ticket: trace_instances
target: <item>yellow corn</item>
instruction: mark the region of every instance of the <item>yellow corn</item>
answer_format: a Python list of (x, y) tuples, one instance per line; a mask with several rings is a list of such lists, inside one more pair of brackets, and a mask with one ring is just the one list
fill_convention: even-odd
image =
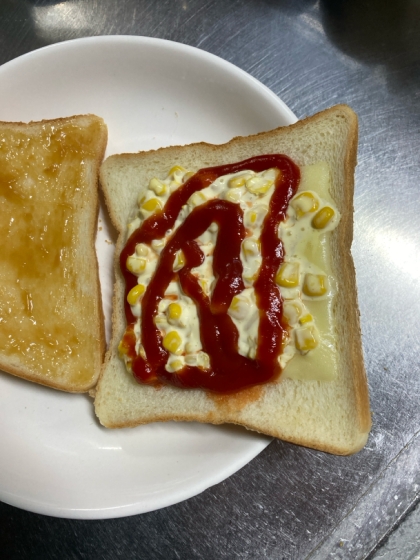
[(310, 192), (306, 191), (293, 198), (290, 204), (294, 209), (296, 213), (297, 219), (301, 218), (305, 214), (314, 212), (318, 209), (319, 205), (317, 198)]
[(175, 166), (171, 168), (168, 175), (170, 176), (178, 172), (186, 173), (184, 172), (186, 171), (182, 166), (176, 165)]
[(240, 296), (233, 296), (229, 309), (229, 314), (236, 319), (240, 320), (245, 318), (249, 310), (249, 304), (245, 298)]
[(239, 192), (235, 189), (230, 189), (226, 192), (225, 197), (225, 199), (231, 202), (235, 203), (239, 202), (239, 201), (241, 197), (241, 193)]
[(260, 241), (254, 238), (247, 238), (243, 241), (242, 245), (242, 249), (246, 257), (251, 257), (259, 255), (260, 251), (260, 247), (261, 245)]
[(197, 191), (191, 195), (187, 202), (189, 206), (193, 206), (194, 207), (206, 202), (207, 199), (201, 191)]
[(249, 220), (252, 224), (256, 224), (255, 223), (257, 219), (257, 213), (255, 211), (251, 211), (249, 215)]
[(176, 253), (173, 266), (173, 271), (176, 272), (180, 270), (184, 267), (185, 263), (185, 257), (182, 251), (181, 250)]
[(198, 357), (198, 366), (202, 369), (208, 369), (210, 365), (210, 358), (208, 354), (204, 352), (199, 352)]
[(154, 251), (158, 253), (162, 250), (165, 244), (164, 240), (162, 239), (156, 239), (151, 242), (151, 245)]
[(167, 311), (169, 320), (170, 319), (175, 320), (179, 319), (182, 313), (182, 308), (180, 307), (182, 306), (177, 303), (171, 303), (168, 307)]
[(138, 284), (130, 290), (127, 296), (127, 300), (130, 305), (135, 305), (137, 302), (139, 298), (145, 291), (145, 286), (142, 284)]
[(185, 346), (185, 352), (188, 354), (192, 354), (196, 349), (196, 344), (193, 342), (187, 342)]
[(230, 179), (228, 183), (229, 188), (239, 188), (245, 186), (246, 182), (246, 178), (243, 176), (235, 176)]
[(280, 286), (287, 288), (291, 288), (299, 286), (299, 263), (295, 262), (285, 262), (281, 264), (281, 265), (277, 273), (276, 278), (276, 283)]
[(243, 274), (243, 279), (246, 283), (251, 284), (252, 284), (256, 281), (257, 277), (257, 272), (253, 274), (252, 275), (247, 273)]
[(182, 341), (180, 335), (175, 331), (171, 331), (166, 334), (163, 340), (163, 345), (165, 349), (174, 354), (181, 354), (181, 349)]
[(153, 191), (156, 195), (161, 196), (165, 194), (166, 192), (166, 188), (165, 184), (160, 181), (160, 180), (156, 178), (152, 178), (149, 183), (149, 189)]
[(147, 256), (148, 252), (148, 246), (142, 243), (140, 243), (136, 245), (136, 250), (135, 248), (136, 254), (137, 256), (141, 256), (143, 257)]
[(155, 325), (163, 325), (167, 323), (166, 317), (163, 315), (159, 314), (154, 317), (154, 321)]
[(253, 227), (261, 225), (267, 212), (268, 208), (262, 205), (260, 205), (248, 211), (245, 216), (245, 225), (248, 227)]
[(295, 330), (295, 345), (298, 350), (302, 353), (306, 353), (314, 349), (318, 346), (318, 342), (315, 333), (314, 327), (304, 327)]
[(156, 198), (152, 198), (144, 202), (140, 207), (148, 212), (154, 212), (162, 209), (162, 203)]
[(234, 296), (232, 300), (230, 305), (229, 310), (237, 310), (239, 306), (242, 299), (237, 296)]
[(306, 314), (299, 319), (299, 323), (303, 325), (304, 324), (313, 321), (313, 318), (311, 314)]
[(294, 302), (285, 302), (283, 306), (283, 314), (288, 324), (291, 325), (296, 324), (298, 321), (299, 317), (301, 313), (301, 308), (299, 304)]
[(169, 363), (169, 365), (173, 371), (177, 371), (181, 370), (184, 366), (183, 362), (180, 360), (174, 360)]
[(198, 362), (198, 358), (196, 354), (187, 354), (185, 357), (185, 363), (190, 366), (196, 366)]
[(266, 193), (272, 186), (274, 184), (273, 181), (264, 179), (256, 176), (251, 178), (246, 181), (246, 186), (247, 190), (253, 194), (261, 195)]
[(325, 228), (333, 217), (335, 213), (331, 207), (326, 206), (320, 209), (312, 220), (312, 226), (316, 229), (321, 229)]
[(147, 265), (147, 261), (145, 258), (141, 258), (133, 256), (131, 256), (127, 258), (126, 265), (127, 269), (134, 274), (140, 274), (145, 271)]
[(250, 347), (248, 353), (248, 357), (253, 360), (256, 358), (256, 351), (255, 347)]
[(304, 294), (308, 296), (315, 297), (324, 295), (327, 291), (327, 280), (325, 275), (307, 273), (305, 275), (303, 287), (302, 289)]
[(196, 173), (192, 172), (189, 172), (185, 173), (182, 179), (182, 182), (185, 183), (189, 179)]
[(119, 356), (122, 357), (127, 354), (127, 350), (128, 350), (126, 346), (123, 342), (123, 340), (121, 340), (118, 346), (118, 348)]
[(209, 284), (206, 279), (202, 278), (201, 277), (198, 281), (200, 286), (204, 294), (208, 293), (209, 288)]
[(145, 361), (147, 357), (143, 346), (141, 344), (139, 347), (139, 352), (138, 352), (141, 357), (142, 357)]

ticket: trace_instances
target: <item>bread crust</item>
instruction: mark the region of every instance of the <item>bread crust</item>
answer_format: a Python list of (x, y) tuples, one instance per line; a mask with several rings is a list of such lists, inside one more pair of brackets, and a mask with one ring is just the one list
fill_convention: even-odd
[[(112, 340), (102, 370), (95, 397), (95, 410), (102, 424), (111, 428), (132, 427), (150, 422), (179, 421), (196, 421), (217, 424), (229, 422), (294, 443), (332, 453), (344, 455), (356, 452), (366, 443), (371, 424), (368, 391), (363, 359), (354, 266), (350, 251), (353, 234), (353, 207), (354, 169), (356, 164), (358, 127), (356, 114), (347, 105), (338, 105), (292, 125), (246, 137), (237, 137), (222, 145), (213, 145), (202, 142), (186, 146), (178, 146), (134, 154), (113, 155), (105, 161), (101, 169), (100, 178), (111, 220), (119, 233), (115, 258), (115, 282)], [(157, 176), (177, 163), (193, 169), (234, 162), (265, 153), (285, 153), (300, 165), (315, 163), (319, 152), (309, 140), (310, 134), (316, 136), (318, 143), (325, 142), (328, 149), (337, 151), (329, 158), (337, 163), (332, 195), (342, 216), (339, 226), (332, 234), (334, 247), (333, 272), (339, 279), (341, 295), (337, 309), (345, 323), (346, 341), (340, 343), (341, 376), (336, 388), (321, 388), (319, 382), (284, 379), (264, 385), (258, 401), (237, 407), (232, 397), (232, 406), (214, 406), (214, 400), (202, 391), (171, 388), (156, 389), (136, 384), (125, 371), (116, 349), (125, 327), (122, 302), (123, 280), (119, 267), (119, 255), (125, 241), (124, 236), (125, 224), (130, 214), (129, 207), (137, 199), (139, 188), (134, 195), (133, 188), (115, 180), (121, 170), (130, 170), (130, 178), (138, 172), (143, 179), (152, 168), (152, 176)], [(322, 428), (322, 404), (316, 414), (296, 412), (294, 424), (289, 425), (284, 414), (279, 416), (274, 423), (264, 417), (268, 409), (274, 411), (277, 403), (282, 406), (285, 400), (293, 407), (292, 395), (309, 393), (314, 402), (332, 397), (323, 395), (329, 391), (337, 398), (342, 399), (343, 413), (338, 409), (337, 416), (343, 425), (342, 434), (336, 434), (330, 420)], [(125, 206), (117, 199), (123, 190), (128, 199)], [(347, 416), (351, 434), (345, 433)], [(189, 392), (189, 398), (178, 394)], [(342, 383), (342, 397), (338, 388)], [(200, 399), (200, 404), (191, 404)], [(305, 429), (304, 420), (309, 424)]]
[[(84, 214), (83, 228), (87, 228), (86, 243), (90, 256), (88, 265), (91, 270), (92, 285), (90, 287), (96, 310), (95, 315), (94, 337), (96, 342), (92, 352), (92, 374), (88, 382), (72, 381), (58, 377), (47, 377), (35, 369), (27, 366), (17, 359), (11, 358), (0, 351), (0, 369), (13, 375), (41, 385), (68, 392), (78, 393), (87, 391), (96, 384), (104, 356), (106, 343), (98, 264), (95, 248), (97, 221), (99, 209), (98, 182), (99, 168), (103, 159), (107, 143), (107, 128), (103, 120), (95, 115), (87, 114), (40, 121), (32, 121), (28, 123), (18, 122), (0, 122), (0, 131), (14, 131), (21, 132), (35, 138), (44, 126), (54, 126), (58, 127), (71, 124), (81, 128), (94, 124), (98, 124), (98, 133), (94, 141), (94, 155), (85, 160), (87, 188), (90, 194), (88, 212)], [(75, 264), (81, 267), (83, 263), (75, 257)], [(64, 183), (61, 188), (67, 189)]]

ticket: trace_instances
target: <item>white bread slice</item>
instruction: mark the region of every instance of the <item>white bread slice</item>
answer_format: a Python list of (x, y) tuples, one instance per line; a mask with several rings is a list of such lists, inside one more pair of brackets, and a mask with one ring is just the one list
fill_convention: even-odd
[(107, 144), (107, 128), (102, 119), (92, 114), (47, 121), (24, 123), (0, 122), (0, 234), (2, 241), (0, 256), (0, 369), (31, 381), (65, 391), (74, 392), (86, 392), (97, 383), (105, 349), (104, 327), (98, 269), (95, 247), (98, 207), (98, 172)]
[[(349, 454), (360, 450), (365, 444), (371, 424), (367, 384), (363, 361), (354, 268), (350, 252), (353, 232), (353, 187), (357, 145), (357, 117), (348, 106), (339, 105), (292, 125), (252, 136), (236, 138), (224, 145), (195, 144), (182, 147), (171, 147), (149, 152), (111, 156), (101, 167), (100, 179), (111, 218), (120, 234), (116, 250), (115, 271), (116, 277), (113, 318), (113, 337), (96, 390), (95, 411), (104, 426), (113, 428), (133, 426), (156, 421), (197, 421), (217, 424), (229, 422), (291, 442), (337, 454)], [(117, 259), (126, 239), (126, 225), (134, 215), (138, 197), (153, 176), (164, 177), (173, 165), (178, 164), (190, 170), (236, 162), (258, 155), (274, 153), (287, 154), (297, 165), (308, 165), (322, 160), (328, 163), (332, 173), (332, 196), (342, 216), (339, 225), (330, 237), (332, 248), (332, 270), (338, 281), (338, 293), (335, 306), (339, 371), (337, 378), (329, 382), (294, 380), (280, 377), (279, 381), (240, 391), (236, 394), (214, 396), (200, 390), (188, 390), (165, 386), (159, 389), (137, 383), (127, 371), (116, 350), (125, 328), (123, 309), (124, 284)]]

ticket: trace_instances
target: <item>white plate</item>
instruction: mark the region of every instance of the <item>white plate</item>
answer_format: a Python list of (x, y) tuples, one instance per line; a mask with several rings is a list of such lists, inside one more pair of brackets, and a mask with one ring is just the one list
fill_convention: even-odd
[[(70, 395), (38, 386), (0, 372), (0, 500), (24, 509), (54, 516), (76, 518), (110, 518), (141, 513), (171, 505), (195, 495), (228, 477), (247, 463), (269, 444), (270, 439), (237, 427), (166, 423), (116, 431), (104, 430), (95, 419), (91, 400), (85, 395)], [(23, 121), (53, 118), (91, 112), (103, 117), (110, 128), (107, 154), (201, 141), (221, 143), (236, 135), (244, 135), (295, 122), (296, 118), (283, 102), (264, 86), (236, 67), (212, 55), (191, 47), (158, 39), (120, 36), (90, 38), (61, 43), (30, 53), (0, 67), (0, 120)], [(105, 311), (109, 328), (113, 246), (105, 242), (113, 237), (102, 209), (101, 217), (103, 229), (99, 234), (97, 244)]]

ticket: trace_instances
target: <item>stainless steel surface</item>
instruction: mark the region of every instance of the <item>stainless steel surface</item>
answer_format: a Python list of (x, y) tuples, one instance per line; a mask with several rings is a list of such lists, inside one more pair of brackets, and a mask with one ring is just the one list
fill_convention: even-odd
[(334, 457), (276, 441), (236, 475), (191, 500), (157, 512), (131, 518), (99, 522), (66, 521), (39, 516), (0, 504), (0, 543), (8, 558), (143, 558), (266, 559), (295, 558), (368, 558), (420, 499), (420, 352), (420, 237), (419, 230), (420, 200), (420, 3), (416, 0), (389, 1), (299, 0), (243, 0), (231, 1), (177, 0), (156, 2), (143, 0), (97, 0), (57, 2), (50, 0), (1, 0), (0, 5), (0, 64), (46, 44), (88, 35), (125, 34), (152, 36), (182, 42), (209, 51), (239, 66), (276, 92), (300, 118), (339, 102), (349, 103), (360, 116), (360, 139), (355, 200), (355, 237), (353, 248), (359, 291), (364, 348), (373, 414), (373, 429), (366, 448), (354, 457)]

